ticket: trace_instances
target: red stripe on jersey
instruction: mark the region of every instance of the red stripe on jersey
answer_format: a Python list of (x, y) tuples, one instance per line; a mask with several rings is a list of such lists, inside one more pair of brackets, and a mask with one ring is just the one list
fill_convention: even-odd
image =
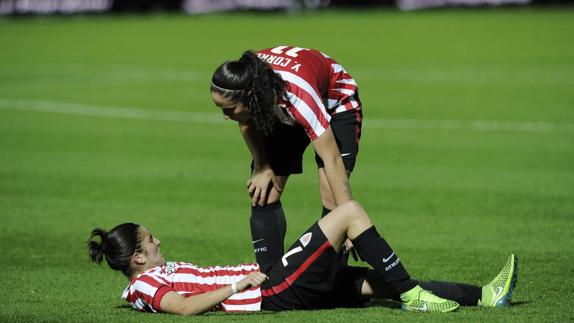
[[(327, 114), (322, 101), (318, 103), (309, 92), (307, 92), (304, 88), (300, 87), (295, 83), (289, 82), (289, 91), (295, 95), (305, 103), (313, 112), (318, 118), (325, 118), (324, 115)], [(312, 88), (319, 100), (321, 97), (316, 88)]]
[(294, 117), (296, 119), (300, 120), (300, 124), (305, 130), (308, 136), (311, 141), (315, 141), (329, 126), (331, 124), (327, 121), (324, 121), (327, 123), (321, 125), (323, 129), (321, 133), (318, 133), (313, 127), (304, 117), (300, 112), (300, 111), (294, 109), (291, 113)]
[(291, 285), (298, 279), (300, 275), (304, 273), (311, 264), (328, 249), (331, 245), (329, 241), (327, 241), (322, 245), (297, 268), (293, 274), (288, 277), (281, 283), (268, 289), (262, 289), (261, 292), (263, 297), (275, 295), (280, 293)]
[(291, 112), (294, 117), (298, 122), (305, 130), (307, 134), (311, 141), (315, 141), (318, 137), (317, 133), (315, 132), (313, 128), (301, 114), (299, 110), (293, 109)]
[(147, 275), (140, 275), (134, 283), (138, 281), (148, 284), (151, 288), (155, 289), (153, 293), (151, 294), (144, 293), (142, 290), (138, 289), (131, 295), (134, 301), (138, 298), (142, 298), (146, 303), (151, 304), (152, 304), (154, 300), (154, 296), (157, 292), (157, 290), (163, 286), (167, 286), (166, 285)]
[(167, 285), (169, 285), (169, 281), (167, 280), (163, 277), (159, 275), (155, 275), (152, 277), (158, 279), (162, 282)]
[[(150, 270), (144, 274), (140, 275), (133, 280), (124, 293), (124, 298), (139, 310), (144, 310), (160, 311), (161, 301), (165, 294), (170, 291), (174, 291), (185, 297), (206, 293), (224, 287), (228, 287), (232, 282), (237, 281), (251, 273), (259, 270), (259, 266), (255, 264), (249, 264), (233, 266), (201, 268), (189, 263), (178, 262), (180, 263), (170, 263)], [(251, 311), (255, 308), (259, 309), (261, 301), (260, 287), (245, 290), (235, 295), (232, 302), (228, 304), (238, 311)]]
[[(329, 123), (325, 115), (327, 114), (325, 106), (321, 102), (321, 106), (318, 106), (316, 102), (310, 94), (301, 88), (297, 87), (295, 84), (291, 83), (291, 92), (295, 95), (308, 106), (321, 125), (322, 127), (326, 129)], [(291, 113), (295, 115), (293, 112), (295, 111), (299, 112), (300, 111), (298, 107), (292, 105), (292, 109), (289, 109)], [(296, 118), (298, 122), (302, 124), (301, 120)]]
[(158, 289), (153, 297), (153, 301), (151, 303), (153, 308), (159, 311), (161, 308), (160, 304), (162, 299), (166, 293), (171, 292), (175, 292), (175, 290), (169, 286), (165, 285)]
[(142, 281), (155, 288), (158, 288), (165, 284), (149, 276), (144, 274), (137, 278), (137, 280)]
[[(278, 46), (274, 48), (269, 48), (258, 51), (259, 58), (268, 63), (274, 71), (292, 74), (292, 77), (282, 76), (287, 83), (287, 91), (293, 88), (292, 92), (310, 107), (318, 120), (310, 120), (304, 122), (296, 117), (294, 111), (300, 109), (287, 100), (285, 107), (295, 117), (296, 121), (305, 127), (310, 140), (315, 140), (318, 136), (312, 132), (320, 132), (322, 128), (327, 128), (320, 116), (332, 115), (345, 111), (355, 109), (361, 109), (358, 93), (358, 87), (352, 76), (335, 60), (316, 50), (299, 48), (290, 46)], [(310, 93), (303, 90), (299, 90), (299, 86), (308, 87), (302, 84), (301, 80), (308, 84), (318, 96), (318, 102), (312, 98), (300, 92)], [(323, 104), (328, 99), (338, 103), (330, 107)], [(343, 89), (345, 93), (335, 89)], [(318, 106), (320, 113), (314, 108)], [(344, 83), (348, 81), (356, 84)], [(315, 125), (316, 129), (309, 129)]]
[[(130, 292), (127, 299), (130, 302), (135, 302), (140, 298), (148, 304), (152, 304), (154, 301), (155, 294), (157, 294), (158, 288), (161, 288), (162, 286), (172, 288), (164, 284), (159, 282), (153, 278), (147, 275), (141, 275), (135, 280), (134, 280), (132, 285), (139, 281), (150, 285), (152, 289), (155, 289), (152, 294), (145, 293), (141, 290), (137, 289), (132, 293)], [(153, 307), (157, 310), (160, 307)]]
[(338, 93), (342, 93), (336, 89), (343, 89), (350, 90), (354, 92), (356, 92), (357, 86), (353, 84), (341, 82), (336, 82), (333, 88), (329, 89), (329, 91), (335, 91)]

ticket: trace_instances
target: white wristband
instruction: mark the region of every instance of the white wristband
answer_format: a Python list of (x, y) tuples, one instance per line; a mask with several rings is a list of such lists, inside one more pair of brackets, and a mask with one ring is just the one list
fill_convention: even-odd
[(233, 282), (231, 286), (232, 292), (234, 294), (236, 294), (238, 291), (237, 287), (237, 283), (235, 282)]

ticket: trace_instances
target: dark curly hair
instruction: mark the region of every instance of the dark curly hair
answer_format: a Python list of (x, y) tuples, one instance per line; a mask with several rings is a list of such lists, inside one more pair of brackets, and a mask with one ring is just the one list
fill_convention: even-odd
[(264, 134), (269, 134), (273, 128), (273, 115), (272, 108), (278, 98), (286, 98), (286, 82), (277, 74), (273, 70), (267, 63), (259, 59), (255, 53), (251, 51), (245, 51), (238, 60), (228, 61), (219, 66), (215, 71), (212, 77), (211, 91), (216, 92), (233, 101), (239, 101), (243, 103), (250, 112), (256, 129)]

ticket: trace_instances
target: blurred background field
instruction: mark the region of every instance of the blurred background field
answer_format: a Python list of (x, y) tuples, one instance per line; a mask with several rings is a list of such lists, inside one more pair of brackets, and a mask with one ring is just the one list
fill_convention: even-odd
[[(572, 321), (574, 314), (571, 307), (574, 204), (574, 11), (569, 7), (514, 7), (401, 12), (388, 8), (322, 10), (290, 14), (250, 12), (189, 16), (176, 13), (0, 18), (0, 255), (1, 276), (0, 321), (181, 321), (189, 319), (167, 315), (144, 315), (126, 308), (120, 296), (128, 281), (118, 273), (89, 263), (84, 245), (91, 229), (131, 221), (146, 225), (161, 241), (167, 259), (191, 261), (199, 265), (230, 264), (253, 261), (249, 232), (249, 203), (244, 186), (249, 174), (249, 155), (235, 123), (225, 122), (211, 102), (208, 91), (212, 69), (225, 60), (238, 58), (242, 51), (286, 44), (320, 49), (340, 61), (359, 83), (365, 118), (361, 150), (351, 181), (355, 198), (361, 202), (415, 277), (485, 284), (498, 272), (510, 252), (519, 255), (519, 277), (514, 306), (504, 309), (464, 308), (451, 315), (409, 315), (391, 307), (252, 315), (206, 315), (201, 321), (302, 321)], [(287, 243), (292, 241), (319, 217), (321, 209), (313, 154), (307, 150), (304, 174), (290, 178), (283, 200), (288, 222)]]

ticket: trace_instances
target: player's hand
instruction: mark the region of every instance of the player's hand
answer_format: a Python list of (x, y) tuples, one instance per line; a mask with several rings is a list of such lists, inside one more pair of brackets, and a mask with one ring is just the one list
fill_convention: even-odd
[(265, 281), (268, 280), (268, 276), (263, 273), (259, 272), (252, 272), (244, 278), (237, 283), (237, 290), (240, 291), (258, 286)]
[(353, 259), (356, 261), (360, 260), (359, 259), (357, 252), (352, 243), (350, 239), (346, 239), (346, 240), (344, 243), (344, 247), (346, 252), (352, 255)]
[(249, 194), (252, 199), (252, 206), (260, 205), (261, 206), (265, 206), (267, 202), (268, 193), (271, 191), (270, 184), (280, 193), (282, 189), (273, 171), (269, 166), (261, 170), (254, 170), (253, 174), (246, 184)]

